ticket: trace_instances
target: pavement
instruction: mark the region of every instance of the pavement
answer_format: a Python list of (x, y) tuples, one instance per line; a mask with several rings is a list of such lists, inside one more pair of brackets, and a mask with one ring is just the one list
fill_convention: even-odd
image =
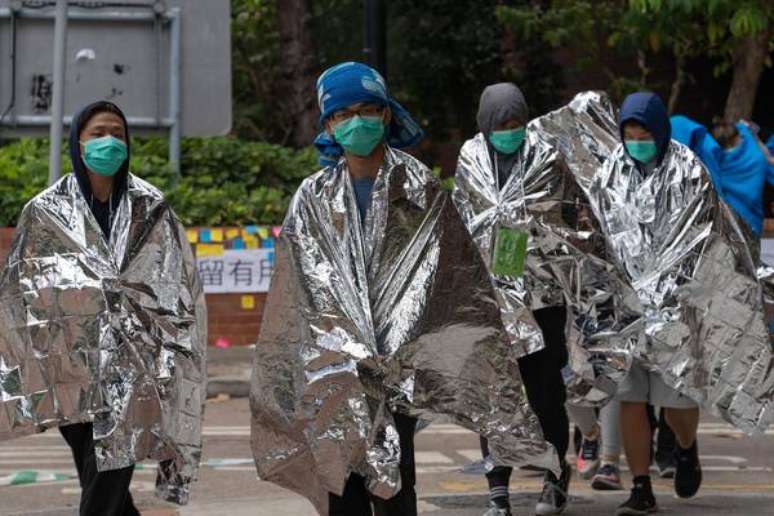
[(244, 398), (249, 396), (249, 386), (254, 350), (254, 346), (240, 346), (223, 349), (211, 346), (208, 350), (207, 364), (208, 376), (208, 385), (207, 392), (208, 398), (214, 398), (218, 396), (227, 395), (233, 398)]
[[(270, 483), (258, 480), (252, 460), (249, 441), (249, 407), (246, 399), (252, 353), (249, 349), (213, 349), (209, 357), (208, 371), (211, 377), (211, 390), (205, 413), (203, 462), (199, 481), (194, 484), (189, 506), (177, 507), (154, 498), (155, 465), (149, 462), (138, 465), (132, 484), (133, 495), (143, 516), (232, 516), (251, 515), (255, 516), (316, 515), (314, 509), (304, 498)], [(722, 515), (774, 515), (774, 429), (768, 435), (751, 438), (717, 420), (704, 417), (700, 426), (699, 444), (705, 479), (699, 495), (691, 500), (677, 500), (672, 493), (670, 481), (657, 479), (653, 484), (662, 514), (707, 516)], [(41, 434), (0, 443), (0, 515), (58, 516), (75, 514), (80, 492), (69, 449), (55, 430)], [(480, 457), (477, 435), (451, 424), (434, 424), (418, 434), (416, 439), (417, 487), (420, 513), (424, 516), (481, 516), (487, 500), (486, 480), (481, 475), (464, 473), (462, 469)], [(614, 513), (615, 507), (627, 497), (627, 491), (601, 492), (591, 490), (587, 482), (576, 477), (571, 486), (572, 504), (564, 514), (582, 516)], [(542, 484), (540, 475), (526, 471), (515, 471), (511, 481), (512, 502), (515, 515), (533, 514), (532, 509)]]

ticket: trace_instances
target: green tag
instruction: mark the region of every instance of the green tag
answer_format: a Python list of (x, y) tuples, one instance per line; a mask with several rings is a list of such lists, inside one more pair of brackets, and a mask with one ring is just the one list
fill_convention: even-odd
[(527, 233), (520, 231), (503, 227), (499, 227), (497, 230), (491, 268), (492, 273), (499, 276), (521, 277), (523, 273), (527, 247), (528, 237)]

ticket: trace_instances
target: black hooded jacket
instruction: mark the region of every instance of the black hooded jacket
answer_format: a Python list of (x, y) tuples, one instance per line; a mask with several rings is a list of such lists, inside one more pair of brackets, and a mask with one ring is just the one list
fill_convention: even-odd
[[(106, 239), (109, 241), (112, 221), (111, 214), (116, 212), (122, 198), (127, 189), (130, 155), (130, 145), (129, 130), (125, 115), (115, 104), (105, 101), (99, 101), (85, 107), (77, 114), (73, 118), (69, 134), (69, 150), (74, 173), (84, 197), (100, 227)], [(86, 167), (83, 161), (81, 153), (80, 134), (87, 122), (94, 116), (103, 112), (113, 113), (121, 117), (126, 131), (127, 159), (114, 177), (114, 183), (113, 192), (108, 202), (102, 202), (93, 195)]]

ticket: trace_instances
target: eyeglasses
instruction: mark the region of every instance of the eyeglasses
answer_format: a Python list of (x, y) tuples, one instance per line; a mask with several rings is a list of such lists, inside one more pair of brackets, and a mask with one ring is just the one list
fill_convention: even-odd
[(376, 104), (367, 104), (357, 108), (350, 108), (337, 111), (331, 115), (330, 119), (335, 124), (351, 119), (355, 116), (366, 117), (381, 116), (384, 110), (384, 107)]

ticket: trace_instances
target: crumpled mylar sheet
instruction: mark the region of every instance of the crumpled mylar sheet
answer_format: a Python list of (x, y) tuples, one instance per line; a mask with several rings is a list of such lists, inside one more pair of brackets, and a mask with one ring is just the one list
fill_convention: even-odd
[(206, 389), (206, 305), (190, 247), (183, 228), (158, 190), (130, 174), (128, 188), (114, 216), (111, 239), (107, 243), (73, 176), (69, 175), (30, 201), (22, 213), (7, 262), (0, 278), (0, 441), (72, 423), (93, 422), (97, 468), (102, 471), (126, 467), (148, 458), (158, 460), (157, 495), (182, 505), (188, 501), (189, 483), (196, 478), (201, 454), (201, 422)]
[(567, 330), (571, 375), (566, 374), (569, 401), (575, 404), (598, 405), (609, 399), (629, 369), (629, 357), (612, 345), (611, 334), (622, 330), (630, 321), (633, 312), (624, 305), (623, 293), (633, 294), (622, 279), (615, 266), (606, 261), (605, 242), (585, 194), (566, 165), (563, 157), (549, 141), (553, 137), (545, 131), (546, 118), (540, 118), (528, 123), (525, 141), (502, 189), (499, 188), (496, 162), (481, 132), (462, 146), (455, 177), (454, 201), (478, 247), (485, 263), (491, 264), (497, 232), (501, 227), (528, 233), (529, 237), (524, 272), (520, 278), (492, 274), (491, 279), (496, 292), (505, 326), (515, 346), (524, 341), (528, 345), (519, 349), (523, 355), (543, 348), (541, 335), (524, 334), (523, 327), (531, 329), (531, 312), (545, 307), (566, 305), (568, 309)]
[(400, 491), (400, 444), (391, 412), (398, 411), (429, 419), (442, 415), (489, 438), (493, 462), (514, 465), (529, 462), (558, 470), (558, 459), (552, 446), (544, 441), (537, 418), (530, 409), (521, 384), (514, 347), (508, 343), (486, 269), (450, 198), (426, 167), (405, 153), (390, 149), (375, 184), (365, 225), (361, 223), (345, 161), (317, 173), (303, 183), (292, 202), (278, 242), (274, 274), (256, 350), (251, 398), (253, 449), (259, 476), (308, 497), (321, 514), (327, 514), (329, 492), (340, 494), (351, 471), (364, 476), (371, 493), (386, 499)]
[(747, 228), (716, 195), (705, 167), (688, 148), (672, 140), (662, 163), (651, 175), (643, 176), (620, 144), (614, 108), (603, 93), (586, 92), (578, 94), (569, 105), (546, 116), (545, 130), (556, 137), (555, 144), (587, 194), (606, 239), (609, 257), (616, 263), (638, 296), (640, 320), (628, 329), (629, 338), (616, 338), (622, 350), (661, 374), (666, 383), (746, 432), (762, 430), (774, 419), (774, 369), (772, 359), (772, 343), (765, 324), (762, 287), (756, 275), (760, 260)]

